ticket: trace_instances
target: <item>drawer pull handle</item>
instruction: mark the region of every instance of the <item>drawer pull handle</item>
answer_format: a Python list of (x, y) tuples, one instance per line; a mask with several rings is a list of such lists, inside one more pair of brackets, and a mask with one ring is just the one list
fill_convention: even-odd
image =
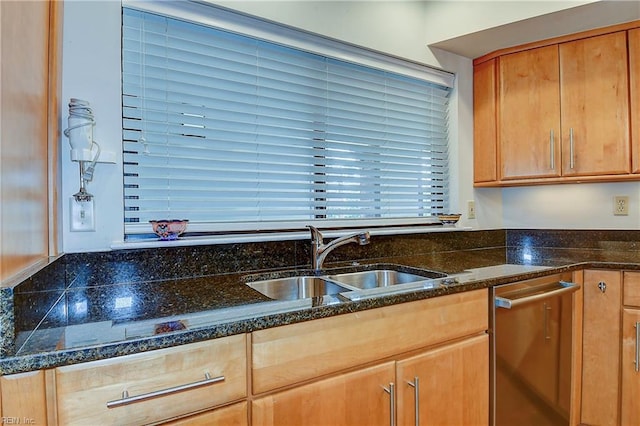
[(128, 391), (123, 391), (122, 398), (117, 400), (106, 402), (107, 408), (114, 408), (127, 405), (152, 399), (198, 388), (221, 382), (225, 380), (225, 376), (211, 377), (209, 373), (205, 373), (205, 379), (200, 381), (190, 383), (164, 389), (143, 394), (135, 396), (129, 396)]

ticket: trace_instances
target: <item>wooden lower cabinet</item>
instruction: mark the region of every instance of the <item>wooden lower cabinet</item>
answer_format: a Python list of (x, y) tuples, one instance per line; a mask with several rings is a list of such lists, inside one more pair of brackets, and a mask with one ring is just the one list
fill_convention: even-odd
[(58, 425), (135, 425), (164, 424), (176, 426), (213, 425), (235, 426), (266, 425), (370, 426), (396, 424), (414, 424), (418, 413), (421, 425), (487, 425), (489, 405), (488, 294), (487, 288), (469, 291), (299, 323), (185, 345), (28, 373), (0, 377), (2, 419), (16, 419), (15, 424)]
[[(489, 391), (488, 298), (488, 289), (481, 289), (273, 328), (252, 333), (252, 389), (255, 396), (252, 405), (252, 425), (333, 425), (362, 425), (415, 424), (416, 405), (423, 425), (486, 425), (489, 420)], [(409, 385), (418, 376), (418, 389)]]
[(162, 424), (165, 426), (247, 426), (248, 423), (247, 402), (243, 401), (232, 405), (223, 407), (185, 418), (165, 423)]
[(621, 376), (622, 385), (621, 388), (621, 425), (640, 425), (640, 391), (640, 366), (638, 362), (640, 347), (640, 309), (623, 309), (622, 355)]
[(49, 421), (47, 417), (47, 401), (45, 379), (45, 370), (2, 376), (0, 380), (1, 403), (2, 411), (1, 424), (15, 424), (48, 425)]
[(416, 414), (420, 417), (419, 425), (487, 425), (489, 421), (489, 350), (488, 335), (483, 334), (432, 349), (411, 357), (383, 363), (272, 394), (254, 400), (252, 408), (252, 425), (308, 426), (334, 426), (413, 425), (417, 424)]
[(487, 288), (469, 291), (341, 315), (252, 332), (252, 390), (254, 395), (258, 395), (340, 372), (388, 359), (394, 359), (397, 355), (414, 351), (485, 332), (488, 328), (488, 293)]
[(601, 270), (584, 270), (583, 298), (583, 314), (582, 400), (581, 419), (582, 424), (605, 426), (619, 424), (619, 396), (620, 346), (622, 294), (622, 275), (621, 271)]
[(121, 357), (62, 367), (55, 369), (58, 425), (138, 425), (155, 423), (199, 412), (246, 398), (247, 392), (246, 335), (242, 334), (196, 343)]
[(621, 372), (621, 425), (640, 425), (640, 419), (640, 382), (640, 272), (624, 272), (623, 301), (624, 306), (622, 318)]
[[(401, 426), (408, 425), (487, 425), (489, 421), (489, 337), (485, 334), (437, 348), (397, 362), (397, 425)], [(417, 415), (420, 421), (415, 421)]]
[(386, 426), (390, 425), (391, 407), (390, 395), (386, 390), (394, 382), (395, 372), (395, 362), (389, 362), (329, 378), (259, 398), (252, 402), (252, 425), (257, 426), (327, 426), (355, 425), (370, 426)]

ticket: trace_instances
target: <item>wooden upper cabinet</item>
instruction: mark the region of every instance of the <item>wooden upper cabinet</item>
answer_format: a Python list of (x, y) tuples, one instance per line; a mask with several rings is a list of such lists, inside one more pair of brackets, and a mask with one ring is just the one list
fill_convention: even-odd
[(500, 179), (518, 179), (538, 177), (555, 177), (560, 175), (560, 103), (558, 47), (553, 45), (511, 54), (499, 58), (498, 106), (499, 110), (498, 121), (498, 135), (500, 155)]
[(496, 60), (494, 59), (474, 67), (474, 95), (473, 99), (474, 117), (474, 182), (493, 182), (497, 180), (496, 124)]
[(629, 90), (627, 64), (627, 46), (625, 31), (559, 44), (560, 72), (563, 176), (622, 174), (630, 172)]
[(49, 256), (49, 234), (48, 175), (53, 164), (54, 152), (58, 136), (57, 128), (58, 118), (54, 113), (57, 109), (56, 84), (59, 74), (59, 64), (55, 54), (59, 41), (55, 36), (61, 36), (61, 22), (57, 21), (62, 10), (62, 2), (46, 1), (0, 1), (0, 153), (0, 268), (0, 282), (10, 279)]
[[(475, 186), (507, 186), (551, 183), (636, 180), (640, 179), (640, 21), (505, 49), (474, 60), (474, 180)], [(488, 158), (497, 158), (495, 166)]]
[(631, 117), (632, 160), (632, 173), (640, 173), (640, 28), (628, 31), (629, 66), (630, 88), (630, 107), (632, 112)]

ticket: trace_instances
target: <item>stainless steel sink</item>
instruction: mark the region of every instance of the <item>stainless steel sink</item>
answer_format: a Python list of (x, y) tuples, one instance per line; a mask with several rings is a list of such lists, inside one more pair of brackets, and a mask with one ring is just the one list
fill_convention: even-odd
[(296, 276), (292, 277), (282, 278), (250, 282), (247, 285), (270, 298), (278, 300), (293, 300), (323, 296), (328, 295), (335, 295), (339, 293), (351, 291), (352, 289), (344, 287), (322, 277), (310, 276)]
[(329, 275), (328, 278), (337, 282), (361, 289), (369, 289), (392, 286), (400, 284), (404, 284), (420, 282), (436, 278), (441, 275), (431, 276), (431, 277), (393, 270), (382, 269), (357, 272)]

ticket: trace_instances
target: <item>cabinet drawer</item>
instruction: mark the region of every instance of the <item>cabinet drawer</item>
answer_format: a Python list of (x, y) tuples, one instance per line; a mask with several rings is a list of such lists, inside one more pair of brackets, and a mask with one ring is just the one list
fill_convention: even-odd
[[(70, 425), (123, 425), (144, 424), (187, 414), (246, 397), (246, 335), (237, 335), (219, 339), (122, 357), (56, 368), (57, 403), (59, 424)], [(130, 398), (141, 396), (149, 397), (122, 405), (125, 390)], [(205, 374), (216, 380), (206, 380)]]
[(296, 324), (258, 331), (252, 334), (252, 356), (253, 392), (258, 393), (278, 388), (405, 352), (429, 346), (460, 337), (486, 331), (488, 323), (488, 293), (486, 289), (472, 291), (438, 297)]
[(623, 304), (629, 306), (640, 306), (640, 272), (624, 272), (623, 285)]

